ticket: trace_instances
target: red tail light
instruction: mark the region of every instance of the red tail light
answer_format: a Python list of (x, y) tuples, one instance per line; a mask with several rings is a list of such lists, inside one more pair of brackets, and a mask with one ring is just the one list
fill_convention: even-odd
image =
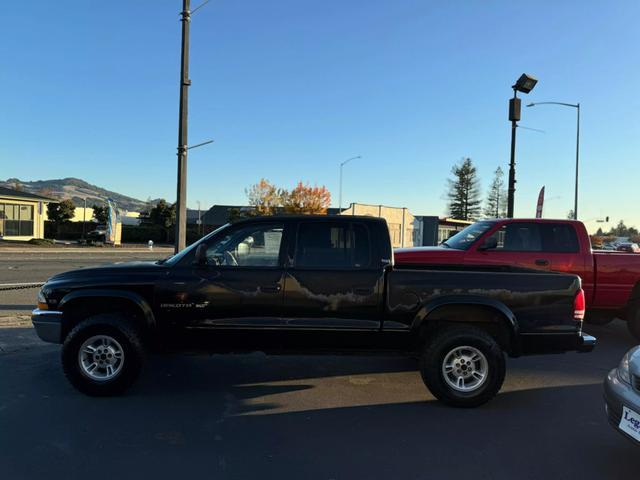
[(585, 295), (583, 289), (580, 289), (576, 295), (574, 301), (574, 320), (579, 321), (583, 321), (585, 316), (586, 308), (586, 302)]

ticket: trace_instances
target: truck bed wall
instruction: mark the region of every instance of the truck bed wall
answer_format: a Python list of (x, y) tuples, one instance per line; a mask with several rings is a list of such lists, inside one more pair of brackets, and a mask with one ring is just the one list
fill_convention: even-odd
[(443, 299), (450, 298), (458, 302), (468, 299), (472, 303), (475, 299), (479, 303), (488, 303), (487, 300), (503, 305), (514, 315), (520, 333), (561, 333), (576, 332), (577, 324), (573, 319), (574, 298), (580, 286), (580, 279), (572, 275), (540, 272), (503, 272), (476, 270), (408, 269), (402, 268), (389, 272), (387, 290), (387, 300), (388, 318), (396, 328), (411, 328), (420, 310), (441, 303)]

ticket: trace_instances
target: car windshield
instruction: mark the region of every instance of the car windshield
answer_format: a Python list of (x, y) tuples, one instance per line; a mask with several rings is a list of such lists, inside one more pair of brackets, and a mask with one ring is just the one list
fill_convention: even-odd
[(181, 251), (174, 255), (158, 262), (158, 263), (167, 265), (172, 266), (176, 264), (190, 252), (196, 248), (201, 243), (209, 239), (214, 235), (230, 226), (230, 224), (226, 224), (212, 232)]
[(476, 240), (490, 229), (495, 223), (490, 221), (482, 221), (469, 226), (445, 241), (441, 244), (445, 247), (461, 250), (467, 250)]

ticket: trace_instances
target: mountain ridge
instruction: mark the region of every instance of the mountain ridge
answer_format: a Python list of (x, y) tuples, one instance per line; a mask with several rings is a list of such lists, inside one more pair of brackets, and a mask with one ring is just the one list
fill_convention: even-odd
[(15, 178), (8, 178), (6, 181), (0, 180), (0, 186), (13, 189), (18, 188), (30, 193), (37, 194), (57, 200), (62, 200), (71, 199), (75, 205), (79, 207), (84, 206), (84, 199), (86, 198), (87, 206), (91, 206), (95, 203), (101, 204), (106, 202), (108, 198), (113, 199), (119, 209), (130, 211), (142, 211), (146, 209), (149, 202), (155, 204), (157, 200), (144, 201), (95, 185), (89, 183), (84, 180), (73, 177), (57, 179), (25, 181)]

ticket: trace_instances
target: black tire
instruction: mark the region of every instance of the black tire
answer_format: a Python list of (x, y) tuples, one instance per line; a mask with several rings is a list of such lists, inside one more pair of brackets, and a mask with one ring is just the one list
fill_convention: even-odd
[[(458, 407), (477, 407), (489, 401), (498, 393), (504, 381), (506, 368), (504, 354), (497, 342), (486, 332), (478, 328), (470, 326), (452, 326), (439, 331), (433, 338), (427, 341), (420, 362), (420, 369), (423, 381), (432, 394), (439, 400), (448, 405)], [(471, 347), (481, 352), (486, 361), (484, 367), (486, 371), (482, 382), (473, 391), (459, 391), (448, 383), (443, 372), (443, 364), (448, 354), (458, 347)]]
[(640, 305), (634, 305), (630, 309), (626, 319), (628, 329), (632, 336), (638, 341), (640, 341)]
[[(132, 385), (139, 375), (143, 364), (144, 354), (143, 344), (137, 330), (126, 317), (118, 314), (99, 314), (88, 318), (74, 327), (64, 341), (61, 354), (63, 370), (68, 380), (76, 389), (90, 396), (112, 396), (121, 394)], [(121, 362), (112, 378), (103, 379), (98, 381), (90, 377), (84, 370), (79, 359), (80, 349), (84, 342), (97, 336), (105, 336), (113, 339), (123, 352)]]

